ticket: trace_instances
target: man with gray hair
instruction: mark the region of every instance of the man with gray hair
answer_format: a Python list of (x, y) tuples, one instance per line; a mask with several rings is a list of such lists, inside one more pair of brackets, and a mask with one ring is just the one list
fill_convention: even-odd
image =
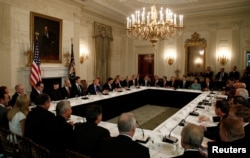
[(249, 96), (249, 94), (247, 90), (248, 89), (242, 88), (237, 88), (235, 92), (235, 96), (241, 96), (247, 100), (248, 100)]
[(17, 98), (20, 94), (24, 94), (24, 86), (21, 84), (17, 84), (15, 87), (16, 92), (14, 93), (9, 103), (9, 105), (14, 106)]
[(132, 140), (133, 135), (134, 136), (136, 128), (136, 120), (133, 114), (131, 113), (122, 113), (118, 119), (118, 121), (117, 126), (118, 124), (119, 135), (116, 137), (105, 139), (102, 141), (101, 146), (101, 157), (118, 158), (148, 158), (150, 157), (148, 148)]
[(56, 131), (56, 153), (57, 157), (64, 157), (67, 148), (69, 148), (70, 143), (71, 143), (73, 131), (73, 125), (72, 123), (68, 123), (67, 121), (70, 117), (72, 113), (71, 104), (70, 106), (70, 101), (64, 100), (59, 102), (58, 102), (56, 106), (56, 121), (55, 119), (56, 125), (55, 123)]
[(181, 155), (174, 158), (204, 158), (204, 156), (200, 153), (199, 149), (203, 140), (204, 134), (204, 133), (200, 127), (194, 124), (188, 124), (182, 129), (181, 136), (181, 144), (184, 149), (184, 151), (183, 155)]

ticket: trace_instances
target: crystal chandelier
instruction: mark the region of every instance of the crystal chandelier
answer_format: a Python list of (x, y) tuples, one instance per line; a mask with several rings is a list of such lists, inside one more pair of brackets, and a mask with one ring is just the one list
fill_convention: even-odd
[(177, 15), (167, 8), (164, 14), (164, 12), (163, 8), (160, 9), (159, 14), (159, 19), (155, 4), (151, 7), (151, 11), (146, 14), (145, 8), (143, 8), (142, 12), (138, 11), (131, 15), (131, 17), (127, 17), (127, 35), (132, 38), (149, 41), (151, 42), (153, 47), (155, 46), (158, 41), (165, 40), (174, 37), (183, 31), (183, 15), (179, 15), (179, 20), (177, 19)]

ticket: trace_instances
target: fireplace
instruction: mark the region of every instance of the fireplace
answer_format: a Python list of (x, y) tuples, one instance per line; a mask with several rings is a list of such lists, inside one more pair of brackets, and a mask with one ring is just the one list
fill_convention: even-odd
[[(52, 87), (54, 81), (58, 81), (61, 87), (62, 86), (63, 86), (64, 79), (67, 78), (68, 78), (68, 68), (66, 67), (41, 67), (42, 81), (44, 83), (46, 90)], [(29, 93), (31, 92), (30, 77), (30, 67), (21, 67), (19, 70), (18, 80), (22, 83), (25, 87), (26, 92)]]

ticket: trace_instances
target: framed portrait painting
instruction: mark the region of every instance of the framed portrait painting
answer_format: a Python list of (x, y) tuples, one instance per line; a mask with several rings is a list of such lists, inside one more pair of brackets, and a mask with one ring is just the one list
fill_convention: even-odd
[(35, 33), (37, 32), (39, 33), (38, 40), (38, 41), (40, 56), (41, 63), (61, 63), (62, 61), (62, 33), (62, 20), (57, 18), (52, 17), (33, 12), (32, 11), (30, 15), (31, 19), (30, 21), (31, 23), (31, 42), (32, 49), (30, 50), (34, 50), (33, 49), (35, 38)]

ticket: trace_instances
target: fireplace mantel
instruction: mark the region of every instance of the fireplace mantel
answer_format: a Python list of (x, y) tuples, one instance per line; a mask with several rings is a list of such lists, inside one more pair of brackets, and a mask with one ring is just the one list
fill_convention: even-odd
[[(63, 84), (63, 80), (68, 77), (68, 68), (66, 67), (41, 67), (41, 74), (42, 79), (45, 78), (61, 78)], [(19, 78), (20, 83), (24, 84), (27, 93), (31, 92), (30, 77), (30, 75), (31, 67), (21, 67), (19, 70), (19, 74), (20, 80)]]

